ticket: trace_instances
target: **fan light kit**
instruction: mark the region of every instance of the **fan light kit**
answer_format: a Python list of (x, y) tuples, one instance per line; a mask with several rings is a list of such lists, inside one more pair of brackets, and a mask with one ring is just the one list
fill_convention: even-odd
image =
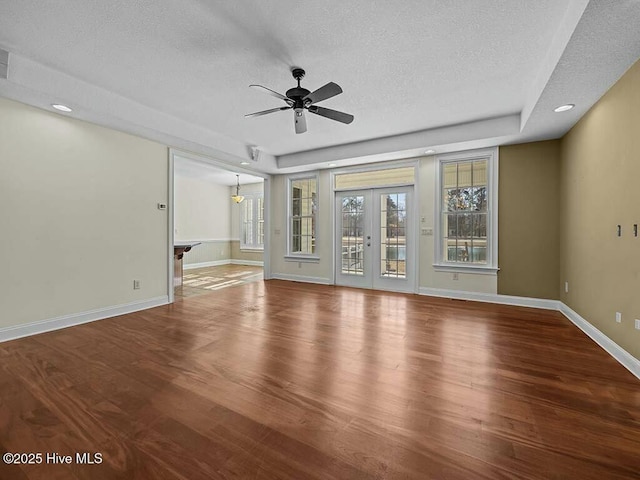
[(573, 104), (566, 104), (556, 107), (554, 110), (554, 112), (558, 113), (563, 112), (570, 110), (576, 106)]
[(330, 82), (316, 90), (312, 92), (300, 86), (300, 81), (305, 75), (305, 71), (300, 68), (293, 68), (291, 73), (297, 81), (297, 86), (286, 91), (286, 96), (261, 85), (250, 85), (250, 87), (258, 88), (275, 97), (284, 101), (288, 105), (280, 107), (248, 114), (244, 117), (254, 117), (291, 109), (294, 111), (294, 123), (296, 135), (307, 131), (305, 111), (343, 123), (350, 124), (354, 119), (353, 115), (314, 105), (317, 103), (335, 96), (343, 92), (340, 86), (332, 82)]

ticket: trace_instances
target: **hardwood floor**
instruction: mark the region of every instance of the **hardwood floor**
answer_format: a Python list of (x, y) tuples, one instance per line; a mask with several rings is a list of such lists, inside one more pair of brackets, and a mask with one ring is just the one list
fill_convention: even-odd
[(188, 297), (210, 293), (212, 291), (233, 287), (246, 283), (263, 280), (263, 268), (259, 266), (251, 266), (231, 264), (229, 265), (224, 265), (184, 270), (183, 277), (183, 284), (174, 288), (175, 297)]
[(102, 453), (101, 465), (0, 465), (0, 479), (292, 479), (640, 479), (640, 382), (557, 312), (271, 280), (251, 283), (181, 300), (172, 305), (0, 344), (0, 451), (9, 452)]

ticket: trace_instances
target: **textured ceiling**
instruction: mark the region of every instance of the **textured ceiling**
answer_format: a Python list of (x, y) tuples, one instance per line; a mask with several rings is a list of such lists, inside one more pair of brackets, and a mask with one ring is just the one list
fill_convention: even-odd
[[(574, 35), (581, 23), (626, 34), (612, 41), (611, 49), (629, 48), (616, 64), (594, 65), (594, 71), (606, 67), (612, 73), (592, 83), (588, 76), (584, 105), (590, 106), (629, 66), (629, 61), (640, 56), (636, 19), (640, 11), (639, 1), (537, 0), (467, 0), (321, 1), (280, 0), (276, 1), (146, 0), (130, 1), (69, 0), (56, 2), (0, 0), (0, 46), (11, 53), (9, 81), (0, 81), (0, 94), (40, 106), (63, 100), (74, 105), (74, 116), (140, 134), (232, 163), (249, 156), (248, 146), (258, 145), (264, 156), (254, 167), (263, 171), (314, 164), (322, 160), (348, 160), (359, 156), (347, 147), (354, 144), (363, 155), (387, 155), (397, 151), (441, 145), (473, 146), (502, 139), (550, 138), (561, 134), (577, 120), (576, 116), (554, 117), (547, 108), (536, 110), (569, 46), (574, 46), (574, 65), (554, 77), (562, 86), (548, 102), (564, 101), (563, 95), (572, 92), (571, 67), (579, 70), (589, 59), (584, 54), (604, 40), (585, 32), (576, 46)], [(247, 87), (254, 82), (283, 93), (295, 83), (289, 68), (300, 65), (308, 72), (301, 85), (312, 90), (334, 80), (345, 92), (320, 104), (356, 115), (351, 126), (308, 114), (308, 133), (295, 135), (291, 111), (247, 119), (243, 114), (283, 105), (279, 100)], [(467, 129), (446, 130), (467, 123)], [(579, 105), (581, 98), (566, 99)]]
[(207, 181), (212, 184), (228, 186), (235, 186), (238, 179), (241, 185), (260, 183), (264, 182), (263, 178), (244, 173), (236, 172), (232, 172), (224, 168), (201, 161), (194, 160), (186, 157), (176, 156), (174, 163), (174, 172), (176, 176), (190, 178), (196, 178)]

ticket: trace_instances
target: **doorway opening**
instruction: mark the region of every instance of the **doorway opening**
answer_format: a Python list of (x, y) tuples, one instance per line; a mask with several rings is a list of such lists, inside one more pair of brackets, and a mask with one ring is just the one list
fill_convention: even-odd
[(171, 152), (170, 239), (170, 300), (204, 294), (264, 279), (268, 255), (268, 176), (244, 169), (236, 169), (207, 158), (179, 152)]
[(335, 174), (334, 179), (335, 196), (334, 229), (335, 233), (334, 248), (335, 281), (337, 285), (412, 293), (416, 291), (417, 273), (415, 227), (415, 188), (414, 184), (416, 167), (412, 164), (380, 170), (369, 170)]

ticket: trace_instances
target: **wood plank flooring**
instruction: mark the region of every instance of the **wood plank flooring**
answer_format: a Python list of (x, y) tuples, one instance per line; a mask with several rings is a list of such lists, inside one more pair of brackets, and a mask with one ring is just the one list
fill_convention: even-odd
[(183, 277), (183, 284), (174, 288), (175, 297), (188, 297), (210, 293), (212, 291), (233, 287), (246, 283), (263, 280), (263, 268), (259, 266), (250, 266), (244, 265), (231, 264), (224, 265), (184, 270)]
[(102, 453), (101, 465), (7, 465), (0, 461), (0, 479), (145, 479), (465, 479), (640, 479), (640, 382), (557, 312), (272, 280), (252, 283), (178, 301), (172, 305), (0, 344), (0, 452)]

